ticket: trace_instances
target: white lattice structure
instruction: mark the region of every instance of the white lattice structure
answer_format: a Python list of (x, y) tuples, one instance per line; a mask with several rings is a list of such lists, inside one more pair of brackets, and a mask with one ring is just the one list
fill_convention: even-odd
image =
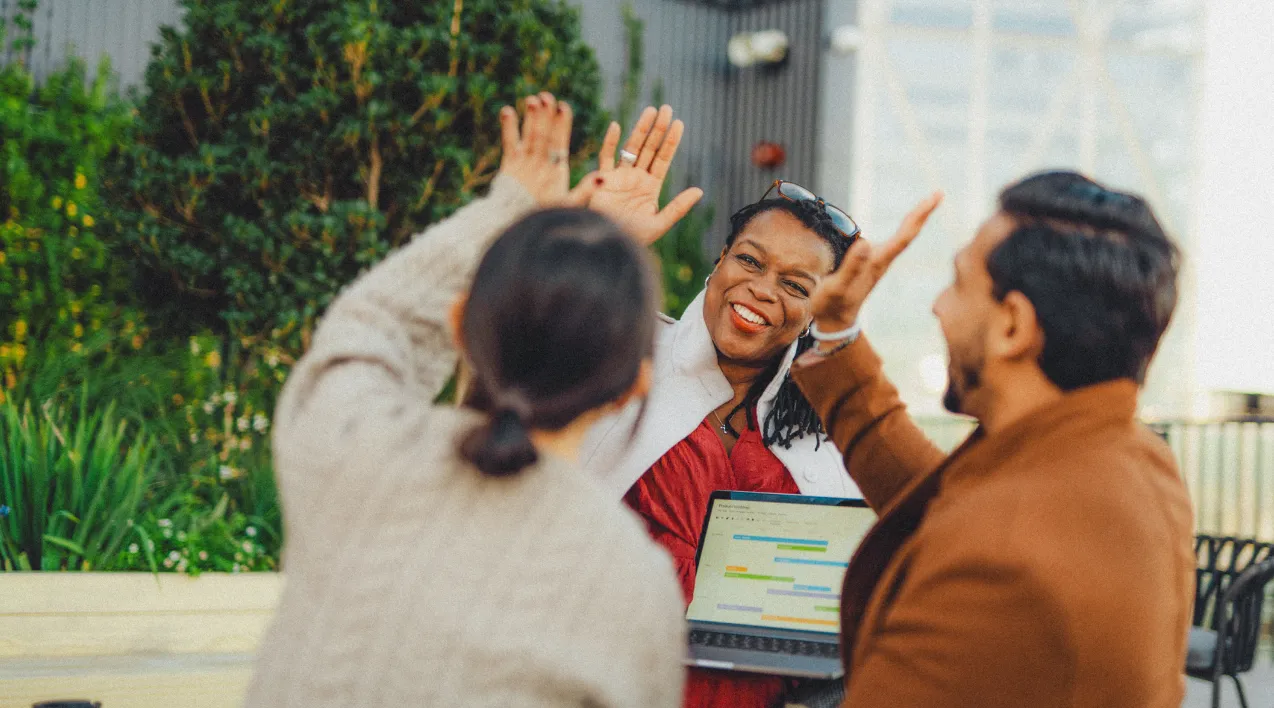
[[(1154, 204), (1166, 226), (1190, 252), (1197, 173), (1196, 132), (1203, 17), (1202, 0), (859, 0), (858, 62), (853, 113), (853, 171), (848, 202), (868, 235), (886, 236), (912, 204), (933, 189), (945, 189), (948, 200), (929, 229), (881, 286), (866, 317), (868, 329), (909, 403), (922, 413), (938, 410), (944, 349), (936, 320), (927, 312), (934, 298), (950, 279), (952, 256), (990, 212), (1000, 189), (1011, 180), (1042, 168), (1073, 167), (1115, 186), (1140, 192)], [(1156, 362), (1144, 402), (1159, 412), (1182, 410), (1191, 399), (1189, 272), (1181, 309)]]

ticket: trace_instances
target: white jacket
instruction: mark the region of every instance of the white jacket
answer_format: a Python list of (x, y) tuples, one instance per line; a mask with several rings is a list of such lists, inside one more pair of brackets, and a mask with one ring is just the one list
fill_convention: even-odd
[[(703, 317), (704, 295), (702, 291), (689, 305), (679, 321), (664, 317), (656, 333), (653, 380), (642, 423), (633, 436), (633, 426), (641, 406), (636, 402), (596, 423), (587, 435), (581, 450), (581, 463), (598, 474), (606, 486), (619, 498), (666, 452), (691, 434), (710, 413), (733, 398), (732, 388), (717, 365), (717, 353)], [(813, 435), (793, 440), (790, 449), (774, 444), (770, 449), (789, 471), (803, 494), (855, 498), (863, 496), (844, 469), (841, 453), (829, 439), (816, 443)], [(757, 419), (764, 421), (795, 356), (795, 342), (786, 352), (781, 367), (758, 401)]]

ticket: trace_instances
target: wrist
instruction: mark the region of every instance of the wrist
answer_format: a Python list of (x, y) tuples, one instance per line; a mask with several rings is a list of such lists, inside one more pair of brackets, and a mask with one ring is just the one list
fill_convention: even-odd
[(838, 322), (834, 322), (823, 319), (812, 323), (809, 329), (810, 335), (821, 344), (827, 342), (836, 343), (846, 340), (852, 341), (859, 336), (861, 329), (855, 320), (845, 324)]

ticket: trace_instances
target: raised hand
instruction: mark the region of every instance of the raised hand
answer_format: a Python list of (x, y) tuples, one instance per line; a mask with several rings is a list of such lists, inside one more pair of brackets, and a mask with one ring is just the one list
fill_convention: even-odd
[(625, 152), (637, 156), (635, 160), (621, 160), (616, 166), (616, 153), (621, 131), (619, 123), (612, 123), (605, 136), (599, 158), (599, 173), (604, 181), (589, 201), (589, 208), (603, 214), (617, 223), (642, 243), (648, 245), (656, 241), (683, 217), (704, 196), (701, 189), (692, 187), (683, 191), (660, 211), (659, 197), (663, 183), (680, 143), (684, 129), (682, 121), (672, 119), (673, 110), (667, 104), (657, 111), (652, 106), (644, 109), (624, 147)]
[(598, 173), (591, 173), (583, 178), (574, 190), (569, 189), (569, 150), (573, 116), (570, 106), (564, 102), (558, 102), (552, 94), (545, 92), (525, 98), (526, 112), (519, 130), (517, 112), (511, 107), (505, 106), (500, 113), (503, 149), (499, 172), (517, 180), (535, 199), (540, 206), (586, 206), (603, 180)]
[(811, 296), (811, 304), (815, 322), (820, 330), (827, 332), (844, 330), (856, 323), (864, 301), (895, 259), (902, 253), (919, 234), (921, 229), (943, 198), (942, 192), (935, 192), (912, 209), (904, 218), (898, 230), (890, 240), (875, 246), (861, 238), (851, 247), (839, 268), (820, 282)]

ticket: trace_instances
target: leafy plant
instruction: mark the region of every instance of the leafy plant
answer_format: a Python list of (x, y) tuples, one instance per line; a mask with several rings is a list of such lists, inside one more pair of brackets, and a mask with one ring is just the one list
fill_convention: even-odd
[(110, 220), (114, 234), (132, 248), (147, 268), (138, 285), (171, 328), (228, 335), (247, 354), (272, 343), (294, 358), (304, 349), (316, 320), (337, 290), (410, 236), (464, 204), (493, 177), (499, 161), (498, 109), (533, 91), (552, 90), (573, 105), (579, 154), (592, 153), (603, 126), (597, 61), (581, 39), (578, 12), (559, 0), (456, 0), (452, 2), (385, 3), (380, 0), (321, 0), (263, 3), (252, 0), (183, 0), (183, 26), (164, 29), (147, 71), (135, 132), (112, 166), (109, 186), (119, 207)]
[(147, 432), (117, 417), (113, 405), (91, 411), (84, 394), (74, 406), (50, 403), (40, 406), (8, 400), (0, 405), (0, 502), (8, 509), (0, 523), (0, 560), (5, 570), (109, 569), (128, 538), (145, 538), (134, 525), (138, 509), (154, 477), (154, 441)]
[(8, 397), (42, 399), (31, 390), (15, 390), (19, 383), (41, 383), (25, 375), (28, 369), (55, 368), (85, 370), (100, 367), (111, 358), (141, 348), (149, 332), (135, 309), (127, 307), (129, 284), (126, 264), (115, 258), (97, 234), (102, 204), (97, 191), (99, 165), (121, 136), (127, 120), (127, 109), (110, 90), (110, 67), (105, 61), (91, 77), (82, 62), (73, 59), (65, 68), (48, 76), (39, 87), (19, 62), (0, 67), (0, 374)]

